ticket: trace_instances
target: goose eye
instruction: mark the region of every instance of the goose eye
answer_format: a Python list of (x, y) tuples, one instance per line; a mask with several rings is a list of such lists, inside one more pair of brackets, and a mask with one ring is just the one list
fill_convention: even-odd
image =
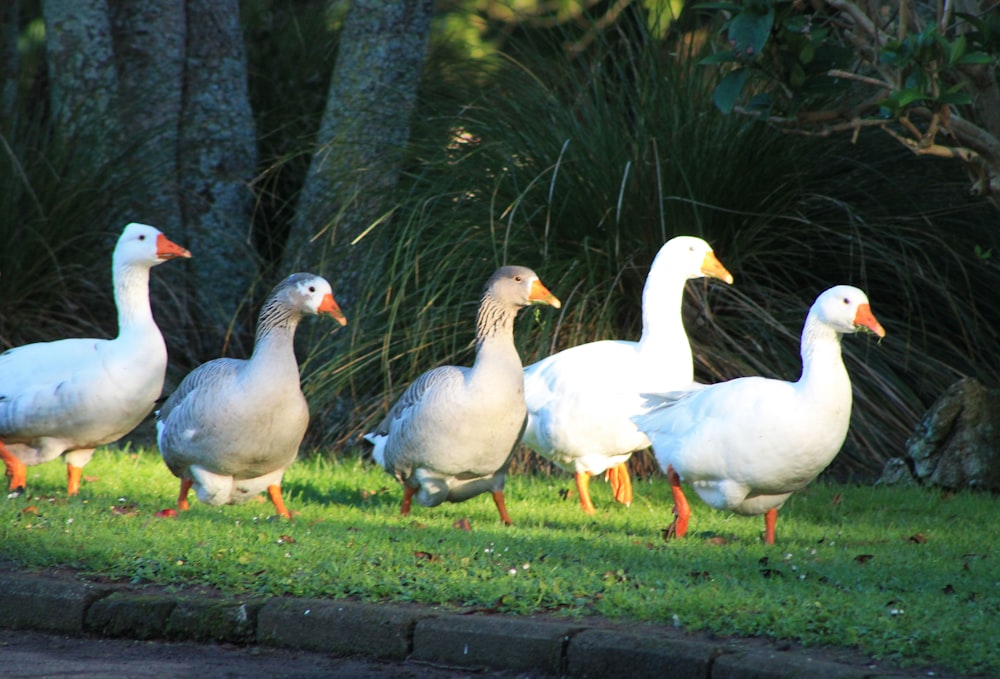
[(138, 240), (143, 241), (146, 239), (146, 235), (144, 234), (140, 234), (138, 238)]
[(312, 293), (316, 292), (316, 290), (315, 286), (310, 286), (309, 288), (309, 292)]
[(846, 305), (850, 305), (851, 301), (850, 298), (846, 298), (846, 296), (843, 300), (843, 303)]
[(521, 282), (522, 281), (522, 277), (520, 276), (515, 276), (514, 280), (517, 282)]

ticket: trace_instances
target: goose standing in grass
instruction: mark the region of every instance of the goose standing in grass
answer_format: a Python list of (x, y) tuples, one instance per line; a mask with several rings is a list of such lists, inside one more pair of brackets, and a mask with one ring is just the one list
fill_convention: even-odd
[(9, 497), (20, 495), (26, 488), (26, 467), (44, 463), (62, 456), (67, 464), (67, 495), (78, 494), (84, 465), (89, 462), (96, 447), (116, 441), (134, 429), (152, 410), (162, 390), (167, 362), (166, 345), (151, 313), (148, 287), (150, 268), (170, 259), (191, 256), (189, 251), (170, 241), (157, 228), (132, 222), (125, 227), (114, 249), (112, 260), (114, 296), (118, 312), (119, 334), (113, 339), (71, 338), (16, 347), (0, 355), (0, 455), (7, 470)]
[(686, 280), (707, 276), (732, 284), (733, 277), (718, 260), (709, 244), (700, 238), (679, 235), (663, 245), (652, 263), (644, 288), (642, 302), (643, 327), (640, 341), (604, 340), (571, 347), (524, 368), (528, 421), (522, 443), (574, 475), (582, 509), (591, 515), (596, 511), (589, 493), (589, 479), (606, 471), (616, 500), (628, 506), (632, 500), (631, 480), (626, 463), (633, 452), (649, 447), (649, 440), (630, 419), (640, 411), (645, 392), (663, 392), (684, 388), (693, 382), (693, 358), (680, 313)]
[(671, 484), (677, 516), (671, 530), (678, 537), (685, 535), (691, 510), (680, 486), (681, 481), (689, 483), (709, 506), (742, 514), (765, 516), (765, 544), (774, 544), (777, 511), (792, 493), (805, 487), (829, 465), (842, 446), (848, 431), (852, 405), (852, 386), (841, 354), (841, 336), (865, 330), (883, 339), (886, 332), (873, 315), (866, 294), (858, 288), (842, 285), (827, 290), (816, 299), (807, 316), (801, 336), (802, 374), (797, 382), (749, 376), (673, 394), (651, 395), (652, 409), (635, 418), (637, 426), (649, 436), (656, 456)]
[(303, 315), (329, 314), (342, 326), (348, 322), (333, 296), (330, 284), (323, 277), (308, 273), (295, 273), (276, 286), (262, 308), (257, 325), (254, 351), (249, 359), (221, 358), (206, 362), (187, 375), (157, 413), (157, 440), (162, 457), (171, 472), (181, 480), (177, 509), (188, 510), (188, 494), (192, 486), (201, 502), (211, 505), (241, 503), (266, 490), (279, 516), (291, 518), (280, 493), (284, 470), (296, 459), (309, 419), (308, 405), (301, 390), (299, 370), (293, 347), (294, 334)]
[(374, 432), (364, 437), (374, 445), (373, 458), (405, 486), (400, 514), (408, 515), (414, 495), (418, 503), (432, 508), (446, 501), (461, 502), (489, 490), (504, 524), (512, 524), (505, 505), (503, 490), (507, 467), (524, 427), (526, 411), (521, 360), (514, 343), (513, 328), (517, 311), (536, 302), (560, 308), (560, 301), (547, 290), (533, 271), (521, 266), (503, 266), (485, 284), (476, 319), (476, 357), (473, 367), (440, 366), (423, 374), (410, 385)]

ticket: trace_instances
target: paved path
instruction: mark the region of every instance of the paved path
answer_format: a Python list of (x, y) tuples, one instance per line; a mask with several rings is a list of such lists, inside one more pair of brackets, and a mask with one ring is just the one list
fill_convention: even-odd
[(440, 679), (479, 676), (544, 679), (554, 677), (659, 679), (854, 679), (932, 677), (946, 679), (949, 675), (924, 669), (900, 670), (883, 666), (848, 650), (804, 648), (757, 639), (716, 639), (685, 634), (666, 626), (612, 623), (602, 620), (491, 615), (404, 604), (372, 604), (353, 601), (283, 597), (256, 599), (223, 596), (210, 590), (177, 594), (166, 589), (86, 582), (67, 570), (28, 575), (0, 562), (0, 677), (226, 677), (426, 677)]
[(541, 675), (511, 672), (487, 672), (445, 668), (411, 661), (378, 661), (354, 658), (334, 658), (328, 654), (251, 646), (167, 643), (159, 642), (71, 637), (28, 631), (0, 630), (0, 675), (7, 679), (94, 679), (103, 678), (126, 679), (181, 679), (187, 677), (211, 677), (215, 679), (251, 679), (255, 677), (309, 679), (458, 679), (484, 677), (518, 679), (530, 677), (540, 679)]

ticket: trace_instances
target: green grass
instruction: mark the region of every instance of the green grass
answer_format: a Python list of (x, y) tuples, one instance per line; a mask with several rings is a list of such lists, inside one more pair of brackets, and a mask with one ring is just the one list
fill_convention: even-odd
[[(621, 621), (651, 621), (724, 635), (752, 635), (819, 645), (854, 647), (883, 661), (903, 665), (935, 665), (966, 674), (1000, 673), (994, 635), (1000, 600), (993, 547), (1000, 538), (996, 497), (984, 494), (947, 494), (928, 490), (817, 484), (794, 496), (779, 514), (777, 546), (761, 544), (762, 518), (737, 516), (705, 508), (692, 493), (693, 518), (688, 538), (664, 543), (660, 532), (670, 521), (670, 492), (662, 478), (637, 483), (636, 500), (630, 509), (613, 504), (607, 484), (593, 484), (598, 514), (592, 519), (579, 512), (570, 475), (513, 475), (507, 481), (508, 506), (516, 525), (503, 528), (489, 496), (432, 509), (416, 506), (408, 519), (397, 515), (401, 489), (383, 470), (353, 458), (334, 461), (318, 456), (294, 464), (286, 475), (284, 492), (295, 522), (274, 519), (269, 502), (214, 508), (197, 503), (177, 519), (157, 519), (154, 512), (173, 505), (178, 485), (154, 452), (101, 449), (87, 467), (80, 497), (64, 498), (64, 466), (50, 463), (29, 469), (27, 495), (0, 503), (0, 556), (32, 570), (60, 566), (119, 581), (184, 589), (204, 585), (242, 596), (286, 595), (464, 606), (514, 614), (597, 615)], [(454, 527), (467, 518), (471, 531)]]

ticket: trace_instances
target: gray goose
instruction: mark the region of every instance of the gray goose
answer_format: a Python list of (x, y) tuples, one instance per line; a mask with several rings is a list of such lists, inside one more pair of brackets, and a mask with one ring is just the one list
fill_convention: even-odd
[(301, 390), (299, 371), (293, 347), (294, 334), (303, 315), (329, 314), (343, 327), (347, 322), (325, 278), (309, 273), (295, 273), (276, 286), (260, 311), (253, 354), (249, 359), (219, 358), (203, 364), (187, 375), (157, 413), (157, 440), (161, 454), (170, 471), (181, 480), (177, 506), (181, 511), (189, 509), (187, 495), (193, 487), (200, 501), (210, 505), (239, 504), (266, 490), (278, 515), (291, 518), (280, 493), (284, 470), (295, 460), (309, 420), (308, 404)]
[(0, 458), (5, 464), (10, 497), (25, 492), (26, 468), (62, 457), (67, 465), (67, 495), (79, 493), (83, 466), (90, 461), (96, 447), (116, 441), (134, 429), (153, 409), (162, 392), (167, 362), (166, 345), (152, 315), (149, 296), (149, 269), (170, 259), (191, 257), (190, 252), (171, 241), (155, 227), (132, 222), (123, 229), (112, 255), (112, 272), (119, 331), (114, 339), (72, 338), (20, 346), (0, 354)]
[(513, 341), (513, 324), (519, 310), (536, 302), (560, 308), (560, 301), (548, 291), (531, 269), (519, 266), (503, 266), (486, 283), (476, 318), (476, 357), (472, 367), (441, 366), (424, 373), (409, 386), (376, 429), (364, 437), (374, 445), (373, 458), (405, 486), (400, 514), (409, 515), (413, 497), (423, 506), (434, 507), (446, 501), (459, 502), (490, 491), (504, 525), (512, 523), (505, 505), (503, 490), (509, 460), (520, 439), (527, 413), (524, 397), (522, 362)]

